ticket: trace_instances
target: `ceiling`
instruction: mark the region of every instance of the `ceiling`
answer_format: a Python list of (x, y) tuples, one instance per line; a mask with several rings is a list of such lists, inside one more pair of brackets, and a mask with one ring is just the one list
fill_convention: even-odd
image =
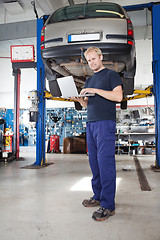
[[(73, 4), (82, 3), (83, 3), (87, 2), (87, 0), (32, 0), (16, 0), (18, 1), (10, 0), (0, 0), (0, 24), (3, 24), (15, 22), (32, 20), (36, 19), (36, 14), (35, 14), (33, 5), (35, 2), (35, 6), (37, 11), (38, 17), (40, 17), (44, 15), (50, 15), (52, 12), (61, 7)], [(30, 38), (32, 39), (24, 39), (14, 40), (4, 41), (0, 41), (0, 53), (8, 52), (9, 47), (10, 45), (23, 44), (33, 44), (37, 43), (35, 38)], [(135, 0), (117, 0), (115, 1), (113, 0), (111, 1), (119, 4), (123, 6), (133, 5), (147, 3), (148, 3), (152, 1), (142, 0), (141, 1)], [(143, 23), (142, 18), (142, 13), (140, 13), (138, 18), (135, 14), (135, 19), (133, 24), (134, 26), (134, 23), (138, 24), (138, 20), (140, 22), (139, 25)], [(103, 0), (88, 0), (88, 3), (89, 2), (107, 2), (107, 0), (101, 1)], [(146, 18), (146, 12), (144, 12), (144, 18)], [(156, 0), (155, 0), (151, 2), (157, 2)], [(145, 23), (142, 24), (147, 24), (145, 20)], [(132, 16), (132, 13), (128, 13), (131, 14)]]
[[(3, 23), (7, 22), (11, 22), (15, 19), (22, 21), (21, 14), (25, 15), (23, 20), (27, 20), (25, 18), (35, 19), (35, 14), (33, 8), (33, 4), (34, 2), (39, 16), (46, 14), (46, 15), (50, 14), (57, 9), (61, 7), (73, 4), (84, 3), (88, 1), (89, 2), (108, 2), (110, 1), (104, 0), (55, 0), (0, 0), (0, 7), (1, 17), (1, 22), (4, 21)], [(140, 4), (152, 2), (148, 0), (140, 0), (142, 1), (134, 0), (112, 0), (111, 2), (114, 2), (119, 4), (123, 6)], [(158, 2), (155, 0), (151, 1), (154, 2)]]

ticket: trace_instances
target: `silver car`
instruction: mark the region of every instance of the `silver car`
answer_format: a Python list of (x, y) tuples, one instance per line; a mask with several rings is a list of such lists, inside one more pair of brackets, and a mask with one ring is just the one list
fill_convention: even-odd
[(126, 11), (119, 4), (104, 2), (100, 2), (98, 3), (94, 3), (76, 4), (58, 9), (48, 18), (42, 30), (41, 37), (41, 54), (47, 70), (46, 75), (49, 81), (50, 91), (53, 96), (60, 96), (60, 92), (57, 88), (56, 78), (60, 76), (66, 76), (71, 75), (74, 77), (76, 84), (80, 89), (83, 88), (86, 78), (93, 74), (92, 70), (88, 66), (83, 53), (88, 47), (95, 46), (101, 49), (104, 57), (103, 62), (104, 66), (110, 69), (112, 69), (118, 72), (122, 78), (124, 86), (124, 95), (132, 94), (134, 89), (134, 79), (136, 67), (135, 46), (133, 28), (131, 21)]

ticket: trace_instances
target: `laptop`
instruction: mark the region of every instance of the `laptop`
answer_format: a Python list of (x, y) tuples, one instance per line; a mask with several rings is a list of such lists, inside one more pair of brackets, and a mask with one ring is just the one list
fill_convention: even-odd
[(57, 78), (57, 80), (62, 96), (60, 96), (64, 98), (79, 97), (86, 97), (95, 96), (95, 94), (91, 93), (87, 93), (82, 95), (78, 94), (78, 91), (76, 85), (74, 81), (74, 78), (72, 76), (69, 76), (65, 77)]

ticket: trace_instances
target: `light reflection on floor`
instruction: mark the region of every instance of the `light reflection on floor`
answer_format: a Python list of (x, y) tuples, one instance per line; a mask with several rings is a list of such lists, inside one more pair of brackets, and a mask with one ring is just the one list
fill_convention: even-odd
[[(91, 177), (85, 177), (83, 178), (72, 186), (70, 190), (73, 191), (92, 191), (91, 182)], [(118, 188), (118, 186), (121, 180), (121, 178), (116, 178), (116, 188)]]

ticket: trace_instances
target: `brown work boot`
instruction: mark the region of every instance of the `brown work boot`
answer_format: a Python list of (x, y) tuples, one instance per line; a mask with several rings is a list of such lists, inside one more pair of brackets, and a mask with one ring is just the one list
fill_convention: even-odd
[(108, 219), (109, 216), (113, 216), (115, 214), (115, 210), (105, 209), (107, 208), (100, 207), (98, 210), (93, 213), (92, 218), (97, 221), (103, 221), (107, 219)]
[(90, 199), (87, 199), (83, 200), (82, 204), (86, 207), (94, 207), (100, 205), (100, 203), (97, 199), (96, 201), (92, 196)]

